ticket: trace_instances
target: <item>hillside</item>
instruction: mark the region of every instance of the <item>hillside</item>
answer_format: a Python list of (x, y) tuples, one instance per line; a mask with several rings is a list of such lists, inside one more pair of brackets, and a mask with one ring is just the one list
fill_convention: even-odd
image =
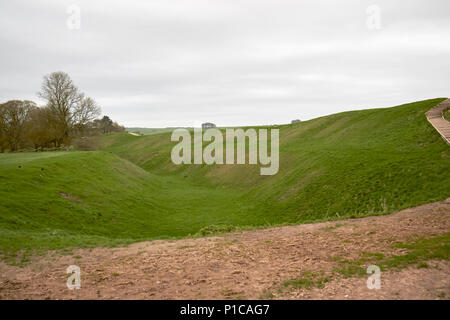
[(171, 131), (171, 129), (169, 128), (152, 128), (134, 127), (127, 127), (129, 128), (125, 128), (126, 132), (138, 132), (144, 135), (148, 135)]
[(14, 258), (20, 248), (38, 248), (45, 249), (99, 245), (111, 245), (158, 238), (183, 237), (192, 234), (207, 234), (215, 231), (360, 217), (387, 213), (447, 198), (450, 193), (450, 149), (426, 120), (424, 113), (444, 99), (432, 99), (390, 108), (345, 112), (291, 125), (280, 126), (280, 168), (278, 174), (271, 176), (259, 176), (259, 166), (241, 165), (224, 165), (218, 166), (196, 165), (175, 166), (170, 159), (170, 152), (175, 143), (170, 141), (170, 133), (166, 132), (138, 137), (124, 133), (95, 137), (98, 151), (85, 151), (0, 154), (0, 249), (4, 256)]
[(271, 222), (284, 221), (295, 222), (340, 216), (357, 216), (369, 214), (390, 212), (432, 201), (443, 199), (450, 193), (449, 177), (450, 151), (434, 129), (427, 122), (423, 113), (444, 99), (433, 99), (390, 108), (345, 112), (292, 125), (280, 126), (280, 171), (274, 176), (259, 176), (258, 166), (238, 165), (213, 166), (201, 165), (174, 166), (170, 161), (170, 151), (174, 144), (170, 140), (170, 133), (141, 137), (114, 135), (101, 137), (105, 149), (129, 160), (149, 172), (162, 176), (169, 176), (203, 186), (236, 190), (256, 207), (254, 213)]

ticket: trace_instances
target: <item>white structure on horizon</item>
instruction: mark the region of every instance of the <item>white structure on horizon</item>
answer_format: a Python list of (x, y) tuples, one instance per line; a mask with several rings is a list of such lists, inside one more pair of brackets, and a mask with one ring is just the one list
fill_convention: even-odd
[(207, 122), (202, 124), (202, 129), (214, 128), (217, 126), (213, 123)]

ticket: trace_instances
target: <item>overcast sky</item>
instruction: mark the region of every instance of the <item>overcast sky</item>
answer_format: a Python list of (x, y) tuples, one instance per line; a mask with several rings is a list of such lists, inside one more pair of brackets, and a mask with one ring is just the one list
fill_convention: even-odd
[[(44, 75), (56, 71), (67, 71), (79, 88), (98, 102), (105, 114), (127, 126), (161, 127), (172, 126), (194, 126), (206, 121), (222, 126), (287, 123), (296, 118), (304, 120), (340, 111), (390, 106), (430, 98), (450, 96), (450, 0), (383, 1), (337, 0), (158, 0), (136, 1), (83, 1), (15, 0), (0, 2), (0, 103), (12, 99), (28, 99), (43, 104), (36, 96)], [(80, 29), (73, 24), (74, 11), (67, 12), (70, 5), (77, 5), (81, 11)], [(381, 23), (377, 24), (375, 11), (367, 8), (375, 4), (380, 10)]]

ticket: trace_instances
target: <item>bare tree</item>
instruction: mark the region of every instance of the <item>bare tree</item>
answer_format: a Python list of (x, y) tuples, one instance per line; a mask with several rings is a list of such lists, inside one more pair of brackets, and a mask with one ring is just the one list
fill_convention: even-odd
[(78, 106), (74, 109), (73, 114), (73, 118), (74, 128), (79, 132), (77, 133), (83, 134), (88, 128), (89, 123), (93, 121), (100, 113), (100, 109), (96, 103), (93, 99), (89, 97), (85, 97)]
[(25, 130), (26, 138), (30, 145), (32, 145), (36, 151), (45, 147), (49, 147), (53, 144), (56, 145), (57, 131), (55, 127), (49, 112), (48, 108), (33, 108), (29, 113), (29, 118), (26, 125)]
[[(25, 139), (25, 128), (29, 113), (33, 108), (37, 108), (35, 102), (29, 101), (12, 100), (0, 105), (1, 129), (8, 146), (11, 151), (15, 151), (21, 147)], [(3, 150), (3, 144), (2, 147)]]
[(55, 72), (45, 76), (41, 89), (38, 96), (46, 100), (48, 108), (54, 120), (57, 124), (61, 141), (66, 144), (69, 144), (71, 135), (74, 129), (78, 130), (102, 112), (93, 99), (85, 96), (75, 85), (67, 73), (61, 72)]
[(113, 122), (109, 117), (105, 115), (100, 121), (100, 126), (104, 134), (109, 133), (113, 130)]
[(113, 125), (114, 130), (112, 131), (117, 132), (123, 132), (125, 131), (125, 127), (121, 125), (116, 122), (114, 122)]

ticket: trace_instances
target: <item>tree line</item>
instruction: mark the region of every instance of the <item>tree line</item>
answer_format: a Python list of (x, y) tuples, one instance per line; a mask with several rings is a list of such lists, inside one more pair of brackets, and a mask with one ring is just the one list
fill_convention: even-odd
[(0, 152), (11, 151), (32, 148), (36, 151), (40, 150), (61, 148), (70, 146), (74, 138), (124, 131), (124, 127), (112, 121), (107, 115), (100, 119), (98, 117), (101, 113), (101, 109), (94, 100), (79, 90), (67, 73), (61, 72), (55, 72), (45, 76), (38, 97), (46, 101), (45, 105), (40, 107), (32, 101), (24, 100), (11, 100), (0, 105)]

